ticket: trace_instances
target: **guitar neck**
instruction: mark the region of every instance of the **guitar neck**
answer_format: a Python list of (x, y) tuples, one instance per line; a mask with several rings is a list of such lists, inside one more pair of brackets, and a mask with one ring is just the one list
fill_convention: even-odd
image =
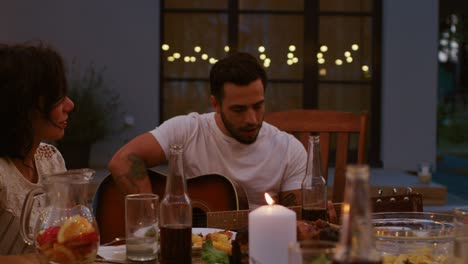
[[(207, 226), (211, 228), (216, 228), (230, 230), (237, 230), (248, 226), (248, 215), (251, 210), (239, 210), (237, 211), (226, 211), (208, 212), (206, 213), (207, 219)], [(300, 219), (301, 213), (301, 206), (293, 206), (288, 208), (296, 212), (297, 218)]]

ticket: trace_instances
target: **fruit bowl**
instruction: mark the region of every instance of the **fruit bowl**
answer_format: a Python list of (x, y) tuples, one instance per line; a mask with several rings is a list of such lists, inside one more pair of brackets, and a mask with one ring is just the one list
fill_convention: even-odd
[(384, 259), (384, 263), (413, 263), (453, 263), (454, 237), (454, 227), (453, 216), (449, 214), (435, 213), (399, 213), (377, 213), (373, 214), (373, 220), (376, 242), (376, 248), (382, 255)]

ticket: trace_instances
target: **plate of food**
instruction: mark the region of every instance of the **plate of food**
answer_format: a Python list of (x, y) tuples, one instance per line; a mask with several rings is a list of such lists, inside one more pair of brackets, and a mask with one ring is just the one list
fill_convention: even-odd
[(197, 250), (201, 249), (203, 244), (210, 238), (214, 247), (224, 251), (230, 251), (231, 241), (235, 239), (236, 233), (232, 231), (220, 229), (212, 228), (192, 228), (192, 249)]

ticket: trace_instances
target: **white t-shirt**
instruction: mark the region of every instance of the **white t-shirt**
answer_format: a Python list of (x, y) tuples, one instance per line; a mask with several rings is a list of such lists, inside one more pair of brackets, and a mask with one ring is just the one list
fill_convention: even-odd
[(253, 209), (265, 203), (264, 193), (268, 192), (278, 202), (278, 192), (300, 189), (306, 166), (306, 151), (302, 144), (293, 136), (265, 122), (264, 121), (256, 141), (251, 144), (242, 144), (235, 139), (224, 134), (217, 125), (215, 119), (215, 113), (200, 114), (196, 113), (192, 113), (182, 116), (178, 116), (168, 120), (150, 132), (158, 141), (168, 158), (170, 154), (169, 148), (170, 144), (183, 144), (183, 155), (184, 173), (187, 179), (197, 176), (209, 174), (217, 174), (225, 176), (238, 182), (245, 190), (247, 194), (250, 208)]

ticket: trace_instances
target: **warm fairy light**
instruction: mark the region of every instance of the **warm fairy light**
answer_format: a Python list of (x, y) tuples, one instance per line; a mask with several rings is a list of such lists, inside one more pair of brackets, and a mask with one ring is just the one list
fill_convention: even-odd
[(267, 201), (268, 205), (273, 205), (275, 202), (274, 201), (268, 193), (264, 193), (265, 200)]
[(323, 53), (319, 53), (321, 52), (317, 53), (317, 57), (318, 59), (323, 58)]
[(298, 58), (297, 57), (293, 57), (295, 58), (292, 58), (293, 63), (297, 63), (298, 62)]
[(199, 53), (201, 51), (201, 47), (199, 46), (195, 46), (194, 49), (195, 52)]
[(196, 57), (192, 56), (191, 55), (190, 60), (191, 62), (195, 62), (196, 61)]
[(162, 50), (166, 51), (170, 49), (168, 48), (170, 48), (168, 44), (163, 44), (162, 46)]
[(353, 60), (353, 58), (351, 57), (347, 57), (346, 60), (347, 63), (351, 63)]
[(172, 56), (170, 56), (166, 59), (170, 62), (172, 62), (176, 59)]
[(357, 51), (359, 48), (358, 44), (353, 44), (351, 47), (353, 51)]
[(328, 51), (328, 47), (326, 45), (322, 45), (320, 48), (320, 51), (324, 52)]
[(176, 53), (173, 54), (173, 56), (175, 59), (179, 59), (181, 56), (181, 54), (176, 52)]
[(343, 203), (342, 206), (342, 215), (345, 214), (349, 214), (350, 208), (350, 204), (348, 203)]
[(319, 64), (324, 64), (325, 63), (325, 59), (321, 58), (319, 58), (318, 61)]
[(268, 63), (264, 63), (264, 67), (267, 68), (271, 65)]
[(260, 54), (259, 58), (262, 60), (265, 60), (266, 59), (266, 55), (264, 54)]
[(292, 59), (294, 56), (294, 54), (290, 52), (290, 53), (287, 54), (287, 58), (290, 59)]
[(327, 70), (325, 68), (321, 68), (319, 71), (319, 75), (321, 76), (325, 76), (327, 74)]
[(292, 59), (288, 59), (287, 62), (288, 65), (292, 65), (293, 63)]
[(190, 57), (188, 56), (184, 56), (184, 62), (190, 62)]
[(335, 60), (335, 64), (338, 65), (342, 65), (343, 63), (344, 62), (340, 59), (336, 59), (338, 60)]
[(345, 51), (344, 54), (345, 57), (350, 57), (351, 55), (352, 54), (348, 51)]
[(367, 65), (363, 65), (362, 67), (362, 71), (366, 72), (369, 71), (369, 67)]
[(208, 55), (206, 54), (202, 54), (201, 58), (203, 59), (201, 60), (207, 60), (208, 59)]
[(209, 61), (210, 64), (214, 64), (218, 61), (214, 58), (210, 58)]
[(267, 58), (265, 58), (264, 63), (269, 64), (271, 63), (271, 59)]
[(294, 52), (296, 50), (296, 46), (295, 45), (291, 45), (288, 47), (289, 51)]
[(259, 46), (258, 49), (259, 52), (261, 53), (265, 52), (265, 47), (263, 46)]
[(226, 52), (229, 52), (230, 48), (230, 47), (226, 45), (224, 48), (225, 53)]

